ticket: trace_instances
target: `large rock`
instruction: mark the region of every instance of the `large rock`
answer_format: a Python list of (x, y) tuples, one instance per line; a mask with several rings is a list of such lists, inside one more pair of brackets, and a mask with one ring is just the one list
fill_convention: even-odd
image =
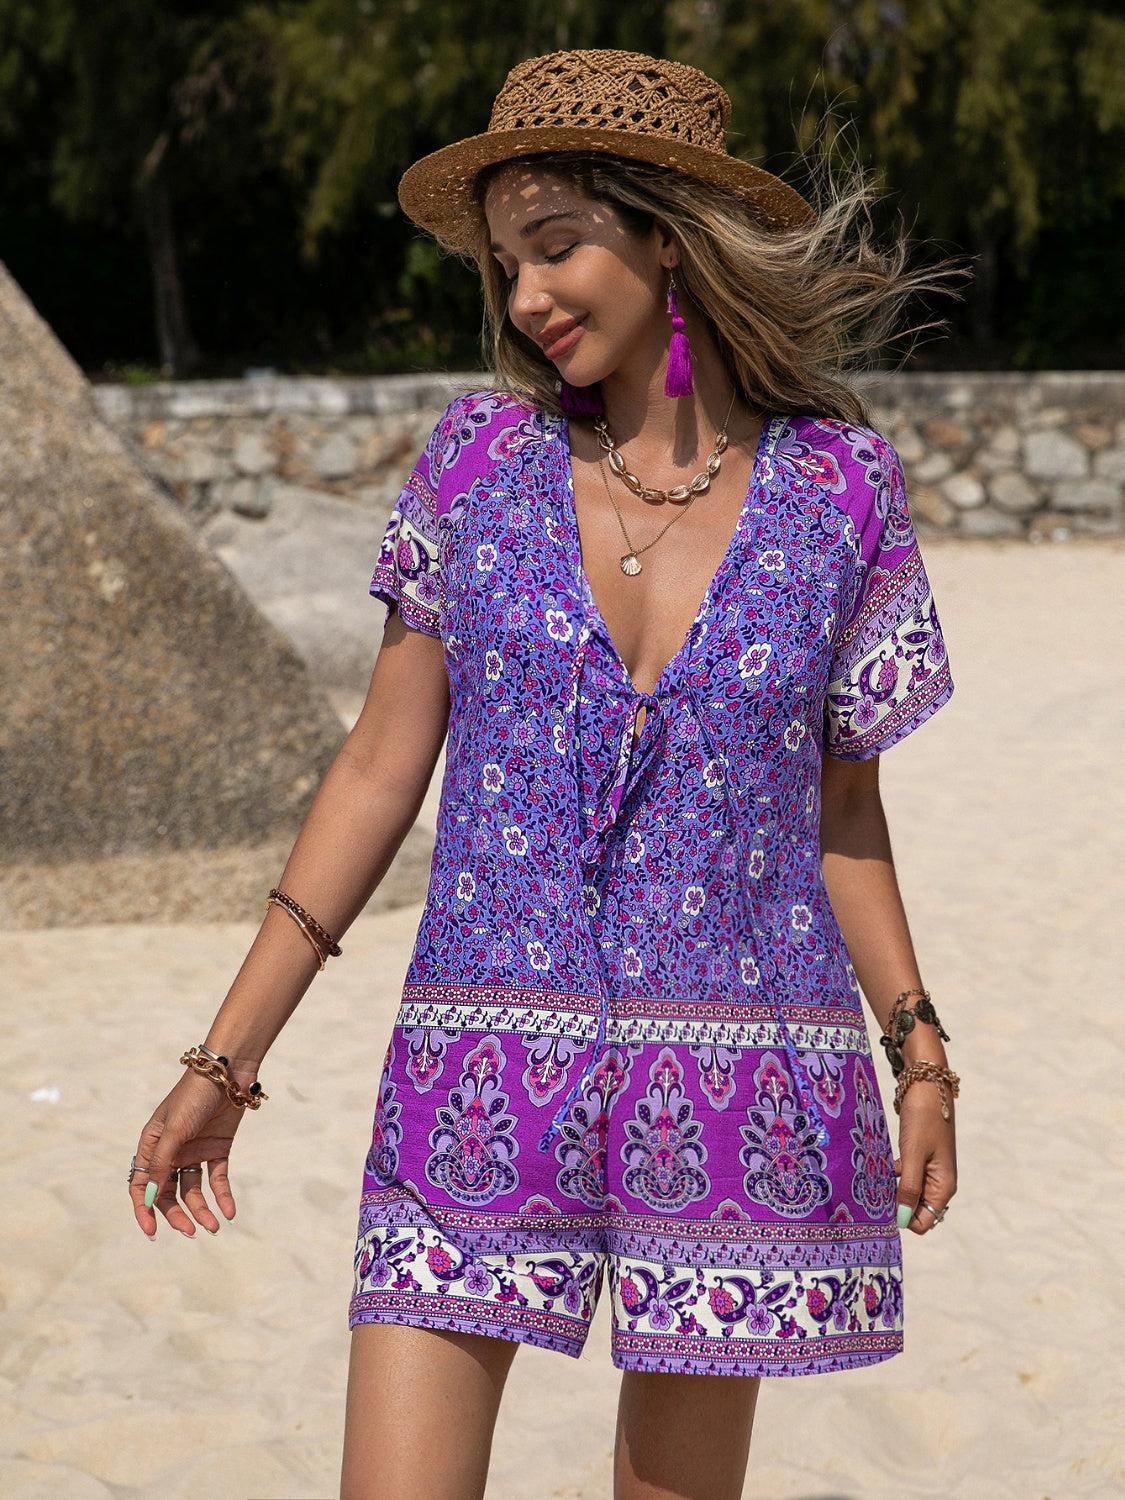
[[(235, 920), (262, 913), (305, 813), (344, 735), (344, 725), (288, 639), (255, 608), (240, 585), (99, 414), (84, 376), (0, 263), (0, 646), (4, 692), (0, 717), (0, 926), (21, 927), (119, 919)], [(425, 893), (426, 840), (379, 891), (384, 906)]]

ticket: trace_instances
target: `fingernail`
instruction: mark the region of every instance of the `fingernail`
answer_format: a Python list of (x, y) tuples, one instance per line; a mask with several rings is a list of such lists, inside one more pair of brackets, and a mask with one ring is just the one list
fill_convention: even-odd
[(914, 1211), (910, 1204), (899, 1204), (897, 1214), (897, 1224), (900, 1229), (904, 1229), (909, 1227)]
[(144, 1197), (145, 1206), (151, 1208), (156, 1197), (158, 1189), (158, 1184), (154, 1181), (150, 1181), (147, 1185), (145, 1191), (145, 1199)]

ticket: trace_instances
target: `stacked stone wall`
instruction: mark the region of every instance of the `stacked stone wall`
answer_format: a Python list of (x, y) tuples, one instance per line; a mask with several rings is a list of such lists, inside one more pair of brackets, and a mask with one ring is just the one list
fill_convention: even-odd
[[(872, 405), (873, 422), (901, 455), (918, 530), (960, 536), (1063, 540), (1076, 535), (1120, 535), (1125, 528), (1125, 373), (1112, 372), (877, 374), (854, 381)], [(251, 517), (268, 516), (282, 488), (343, 497), (384, 516), (444, 405), (457, 393), (490, 383), (472, 371), (457, 374), (334, 379), (274, 378), (94, 387), (100, 409), (199, 524), (224, 510)]]

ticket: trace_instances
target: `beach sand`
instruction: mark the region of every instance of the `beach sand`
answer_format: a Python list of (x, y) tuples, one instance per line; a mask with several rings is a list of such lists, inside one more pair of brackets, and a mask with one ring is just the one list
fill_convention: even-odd
[[(756, 1500), (1064, 1500), (1125, 1494), (1120, 1412), (1125, 1373), (1121, 1350), (1122, 932), (1125, 546), (1115, 542), (1034, 545), (933, 541), (923, 545), (947, 637), (956, 690), (949, 705), (883, 759), (882, 784), (900, 880), (923, 975), (949, 1035), (948, 1054), (963, 1083), (956, 1111), (960, 1187), (944, 1223), (923, 1237), (905, 1233), (905, 1353), (864, 1371), (763, 1381), (745, 1493)], [(162, 1220), (154, 1244), (134, 1224), (124, 1177), (142, 1124), (179, 1075), (179, 1051), (202, 1037), (256, 930), (257, 923), (92, 926), (0, 932), (5, 1064), (0, 1080), (4, 1116), (0, 1493), (12, 1500), (209, 1494), (217, 1500), (328, 1500), (337, 1496), (349, 1333), (345, 1324), (359, 1193), (378, 1077), (420, 911), (416, 905), (360, 917), (343, 939), (344, 956), (319, 975), (261, 1069), (270, 1102), (241, 1124), (231, 1164), (239, 1215), (214, 1237), (199, 1229), (192, 1248)], [(616, 1389), (605, 1295), (581, 1360), (522, 1346), (512, 1369), (494, 1443), (489, 1500), (605, 1500), (610, 1494)], [(891, 1071), (875, 1045), (883, 1097), (894, 1130)], [(441, 766), (423, 820), (431, 824)]]

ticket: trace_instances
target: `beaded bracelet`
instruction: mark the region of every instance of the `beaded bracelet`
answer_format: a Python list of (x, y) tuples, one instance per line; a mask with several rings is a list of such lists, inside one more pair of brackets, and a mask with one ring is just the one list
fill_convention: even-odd
[(304, 933), (316, 952), (319, 969), (324, 970), (327, 956), (339, 956), (342, 952), (340, 945), (316, 919), (291, 897), (279, 888), (271, 888), (267, 900), (267, 909), (270, 904), (278, 905), (290, 914)]

